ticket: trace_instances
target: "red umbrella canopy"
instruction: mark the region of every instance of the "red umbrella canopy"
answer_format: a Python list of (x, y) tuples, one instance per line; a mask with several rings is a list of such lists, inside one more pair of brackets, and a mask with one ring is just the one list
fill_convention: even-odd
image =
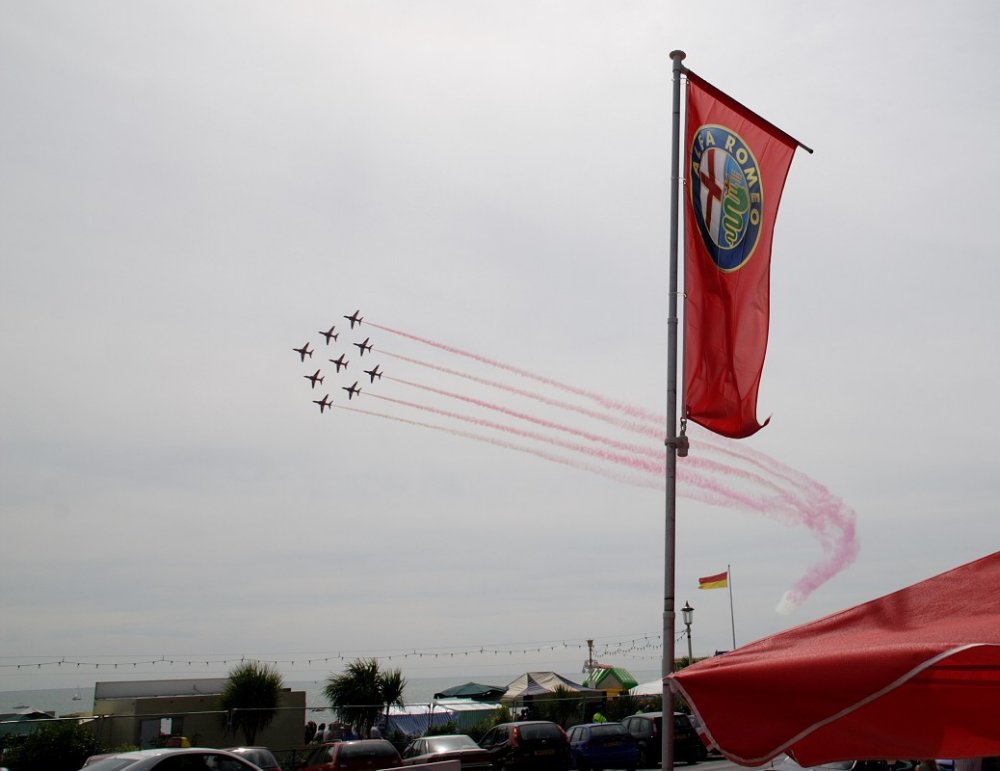
[(728, 759), (743, 765), (759, 765), (786, 751), (803, 767), (836, 760), (982, 757), (1000, 755), (1000, 551), (891, 594), (786, 631), (694, 665), (669, 676), (670, 686), (684, 697), (705, 726), (706, 733)]

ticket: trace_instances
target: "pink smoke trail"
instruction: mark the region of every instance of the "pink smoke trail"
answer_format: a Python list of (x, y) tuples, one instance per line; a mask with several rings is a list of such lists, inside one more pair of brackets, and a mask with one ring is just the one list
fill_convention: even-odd
[[(770, 480), (719, 462), (705, 461), (689, 457), (678, 468), (678, 480), (694, 489), (678, 488), (681, 495), (716, 505), (741, 507), (789, 522), (805, 525), (819, 540), (827, 557), (807, 571), (782, 598), (779, 609), (784, 612), (805, 600), (814, 590), (853, 562), (859, 549), (855, 527), (856, 513), (833, 495), (820, 483), (766, 455), (720, 437), (711, 436), (692, 441), (692, 447), (738, 460), (763, 472)], [(378, 329), (504, 370), (595, 402), (603, 408), (637, 420), (624, 420), (519, 389), (403, 357), (399, 358), (488, 385), (610, 423), (626, 430), (659, 439), (664, 433), (665, 418), (661, 415), (476, 354), (375, 323), (365, 322)], [(745, 493), (719, 484), (698, 470), (722, 473), (771, 490), (773, 495)], [(485, 407), (489, 403), (429, 388), (433, 391)], [(661, 453), (645, 448), (641, 454), (659, 457)], [(605, 443), (604, 439), (576, 432), (584, 438)], [(630, 452), (637, 452), (636, 446), (616, 443)], [(784, 490), (782, 482), (793, 487), (794, 491)], [(501, 408), (502, 412), (520, 416), (512, 411)]]
[(500, 405), (460, 394), (444, 390), (407, 380), (385, 375), (385, 379), (469, 403), (539, 425), (561, 431), (628, 452), (655, 457), (659, 457), (660, 453), (656, 450), (645, 446), (622, 442), (606, 437), (594, 434), (506, 408)]
[(379, 412), (340, 405), (334, 405), (338, 409), (359, 413), (450, 434), (462, 438), (468, 439), (527, 454), (552, 462), (633, 486), (648, 488), (661, 488), (663, 483), (649, 476), (630, 476), (610, 470), (605, 466), (592, 464), (550, 453), (538, 448), (513, 443), (498, 438), (419, 421)]
[(377, 329), (431, 346), (459, 356), (465, 357), (496, 368), (505, 370), (521, 376), (593, 401), (608, 409), (615, 410), (633, 417), (664, 422), (664, 418), (638, 407), (610, 399), (600, 394), (576, 387), (517, 367), (434, 341), (392, 328), (366, 321), (364, 323)]
[(621, 455), (587, 445), (570, 442), (543, 434), (469, 416), (425, 405), (376, 394), (369, 394), (374, 398), (452, 418), (484, 427), (543, 442), (586, 455), (590, 457), (626, 466), (634, 470), (661, 476), (665, 474), (665, 467), (661, 464)]
[[(481, 377), (465, 372), (444, 367), (402, 355), (383, 350), (379, 352), (384, 355), (457, 377), (540, 402), (544, 404), (586, 416), (638, 434), (645, 435), (662, 442), (665, 436), (665, 426), (654, 427), (647, 422), (641, 423), (619, 417), (611, 413), (594, 411), (572, 403), (550, 397), (539, 393), (518, 388), (496, 381)], [(665, 425), (665, 417), (661, 422)]]

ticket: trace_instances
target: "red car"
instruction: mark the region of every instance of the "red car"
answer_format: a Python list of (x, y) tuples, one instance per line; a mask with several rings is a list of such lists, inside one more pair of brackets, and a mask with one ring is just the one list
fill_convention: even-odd
[(462, 771), (489, 771), (492, 765), (490, 755), (467, 735), (436, 735), (417, 738), (403, 751), (403, 765), (420, 764), (450, 760), (460, 760)]
[(281, 767), (274, 755), (265, 747), (232, 747), (227, 750), (243, 757), (264, 771), (282, 771)]
[(397, 750), (389, 741), (382, 739), (367, 739), (360, 740), (326, 743), (316, 748), (298, 771), (371, 771), (402, 766), (402, 760)]

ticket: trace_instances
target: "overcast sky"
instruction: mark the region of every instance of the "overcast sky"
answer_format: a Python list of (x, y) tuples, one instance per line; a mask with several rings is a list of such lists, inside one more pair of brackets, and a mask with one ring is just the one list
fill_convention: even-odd
[[(771, 425), (735, 445), (693, 431), (691, 456), (681, 463), (677, 524), (676, 602), (695, 605), (694, 655), (739, 645), (913, 583), (998, 549), (998, 249), (991, 229), (999, 206), (1000, 8), (991, 1), (892, 3), (510, 1), (0, 2), (0, 404), (0, 690), (84, 685), (95, 680), (223, 674), (240, 655), (278, 661), (288, 680), (320, 679), (354, 656), (378, 655), (410, 677), (499, 678), (538, 668), (578, 675), (591, 638), (597, 659), (639, 671), (659, 669), (664, 553), (663, 479), (649, 470), (665, 434), (671, 49), (685, 49), (687, 66), (817, 151), (796, 154), (785, 188), (773, 246), (771, 330), (758, 411)], [(727, 591), (697, 591), (697, 578), (732, 568), (733, 619)], [(790, 589), (802, 600), (790, 614), (775, 610)], [(315, 353), (303, 363), (292, 349), (308, 341)], [(328, 393), (336, 408), (322, 414), (313, 402)], [(343, 317), (359, 308), (365, 322), (353, 330)], [(343, 352), (350, 365), (338, 375), (329, 361)], [(327, 346), (319, 332), (334, 325), (339, 338)]]

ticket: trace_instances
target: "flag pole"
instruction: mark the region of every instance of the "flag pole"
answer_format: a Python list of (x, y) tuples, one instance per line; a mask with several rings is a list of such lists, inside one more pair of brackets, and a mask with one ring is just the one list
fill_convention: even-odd
[[(670, 198), (668, 337), (666, 457), (666, 497), (664, 559), (664, 593), (661, 672), (663, 680), (662, 691), (661, 752), (663, 771), (674, 771), (672, 695), (666, 677), (673, 673), (675, 653), (675, 613), (674, 606), (676, 539), (676, 461), (679, 445), (677, 434), (677, 374), (678, 322), (677, 316), (678, 264), (678, 214), (681, 76), (685, 55), (684, 51), (676, 50), (669, 53), (673, 63), (673, 95)], [(686, 448), (680, 454), (686, 454)]]
[(727, 564), (727, 585), (729, 589), (729, 594), (731, 614), (732, 642), (732, 646), (735, 651), (736, 646), (735, 627), (733, 605), (731, 570), (731, 566)]

